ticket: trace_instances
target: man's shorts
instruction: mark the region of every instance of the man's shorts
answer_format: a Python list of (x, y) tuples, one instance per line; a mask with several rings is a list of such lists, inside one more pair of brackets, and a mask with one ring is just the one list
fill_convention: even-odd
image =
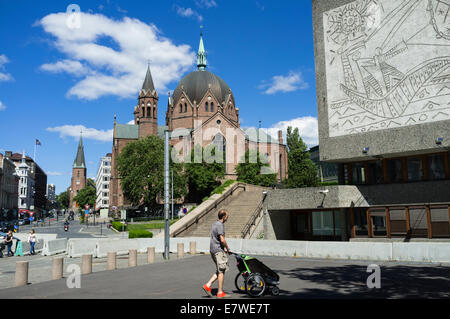
[(223, 252), (218, 252), (214, 254), (211, 254), (213, 260), (216, 265), (216, 269), (217, 273), (224, 273), (229, 270), (228, 261), (228, 257), (227, 253)]

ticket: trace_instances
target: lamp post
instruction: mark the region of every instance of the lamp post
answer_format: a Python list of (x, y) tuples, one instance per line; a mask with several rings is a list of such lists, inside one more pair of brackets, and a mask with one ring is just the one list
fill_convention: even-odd
[(164, 254), (164, 259), (169, 259), (169, 243), (170, 239), (169, 234), (169, 131), (165, 130), (164, 158), (164, 203), (165, 219)]

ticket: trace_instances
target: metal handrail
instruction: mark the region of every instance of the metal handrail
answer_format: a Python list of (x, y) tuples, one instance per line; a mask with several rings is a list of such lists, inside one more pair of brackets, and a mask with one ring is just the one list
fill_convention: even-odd
[(212, 209), (216, 209), (218, 205), (230, 196), (231, 196), (236, 189), (240, 187), (244, 189), (245, 192), (246, 188), (246, 185), (242, 183), (238, 183), (234, 184), (232, 188), (231, 188), (223, 194), (225, 196), (222, 196), (218, 199), (205, 208), (202, 213), (201, 213), (181, 228), (175, 231), (174, 232), (172, 236), (175, 237), (181, 233), (185, 231), (194, 224), (198, 223), (199, 220), (209, 213)]
[(261, 211), (263, 207), (263, 200), (261, 200), (261, 201), (249, 219), (249, 220), (243, 228), (242, 232), (241, 230), (242, 238), (244, 238), (250, 232), (250, 228), (254, 225), (257, 218), (260, 214)]

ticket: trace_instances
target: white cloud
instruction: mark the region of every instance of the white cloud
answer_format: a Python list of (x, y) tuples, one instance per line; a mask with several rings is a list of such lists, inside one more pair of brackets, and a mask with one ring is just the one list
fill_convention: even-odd
[(66, 60), (62, 60), (55, 63), (45, 64), (41, 65), (40, 69), (46, 71), (54, 73), (59, 73), (64, 72), (75, 75), (76, 76), (80, 76), (88, 74), (90, 72), (89, 68), (77, 61), (65, 59)]
[(104, 142), (112, 142), (113, 138), (113, 129), (107, 130), (99, 130), (92, 128), (87, 128), (82, 125), (64, 125), (62, 126), (54, 127), (50, 127), (45, 130), (52, 132), (58, 132), (60, 137), (63, 138), (67, 136), (72, 137), (76, 140), (78, 140), (80, 136), (81, 131), (83, 139), (91, 139)]
[[(13, 78), (10, 73), (0, 72), (0, 81), (12, 81), (13, 79)], [(1, 56), (0, 54), (0, 70), (5, 70), (4, 64), (9, 63), (9, 59), (5, 56), (7, 55), (2, 54)]]
[(49, 176), (57, 176), (70, 175), (66, 172), (62, 172), (50, 171), (51, 172), (47, 172), (45, 173)]
[(287, 76), (279, 75), (273, 76), (269, 83), (263, 83), (267, 81), (265, 81), (258, 87), (261, 89), (265, 89), (264, 94), (274, 94), (278, 92), (288, 92), (306, 89), (310, 86), (303, 79), (301, 72), (290, 71)]
[(53, 44), (59, 51), (65, 55), (65, 59), (53, 63), (43, 64), (40, 69), (51, 72), (64, 72), (82, 78), (68, 91), (67, 96), (74, 96), (81, 99), (92, 100), (107, 95), (113, 95), (125, 98), (134, 97), (144, 81), (147, 65), (147, 61), (151, 59), (151, 68), (154, 84), (158, 91), (165, 92), (169, 83), (179, 80), (182, 74), (192, 67), (195, 59), (195, 54), (188, 45), (175, 45), (170, 39), (163, 37), (157, 27), (152, 24), (147, 24), (137, 19), (125, 17), (121, 20), (111, 19), (101, 14), (93, 14), (81, 12), (79, 16), (80, 28), (70, 28), (65, 24), (69, 17), (65, 12), (47, 15), (39, 21), (38, 25), (42, 26), (45, 32), (54, 37)]
[(307, 146), (310, 147), (318, 145), (318, 122), (317, 118), (309, 116), (304, 117), (300, 117), (289, 120), (279, 122), (264, 130), (275, 139), (278, 139), (278, 131), (282, 129), (283, 139), (284, 143), (286, 143), (286, 137), (287, 129), (290, 125), (293, 129), (297, 128), (299, 129), (299, 133), (301, 137)]
[(205, 7), (207, 8), (216, 7), (218, 6), (215, 0), (196, 0), (195, 3), (198, 7)]
[(183, 17), (190, 17), (197, 18), (200, 23), (203, 19), (203, 17), (198, 13), (190, 8), (185, 8), (177, 6), (176, 5), (177, 13), (177, 14)]
[(2, 111), (6, 109), (6, 107), (0, 100), (0, 111)]

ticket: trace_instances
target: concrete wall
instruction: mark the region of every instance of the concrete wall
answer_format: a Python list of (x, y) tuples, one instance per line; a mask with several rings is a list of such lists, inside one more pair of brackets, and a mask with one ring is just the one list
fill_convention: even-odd
[[(269, 211), (327, 208), (369, 207), (373, 206), (400, 205), (444, 203), (450, 202), (450, 180), (442, 180), (440, 181), (429, 181), (410, 183), (403, 183), (376, 185), (338, 185), (331, 186), (290, 189), (269, 190), (266, 198), (264, 202)], [(326, 196), (318, 192), (324, 190), (328, 190)]]
[[(323, 242), (276, 240), (247, 240), (230, 238), (226, 241), (233, 252), (251, 255), (284, 256), (291, 256), (307, 258), (319, 258), (328, 259), (390, 261), (421, 262), (450, 262), (450, 244), (440, 242), (418, 242), (410, 243), (388, 242), (359, 242), (355, 241), (349, 242)], [(108, 251), (113, 251), (124, 253), (131, 249), (137, 249), (141, 253), (145, 253), (148, 247), (155, 247), (155, 251), (159, 253), (164, 252), (164, 238), (143, 238), (141, 239), (122, 239), (119, 243), (115, 241), (105, 241), (101, 239), (85, 239), (69, 240), (68, 251), (69, 257), (78, 257), (84, 254), (91, 254), (95, 257), (105, 257)], [(170, 239), (170, 251), (176, 253), (178, 243), (184, 243), (184, 251), (189, 252), (190, 242), (195, 240), (198, 253), (209, 253), (209, 238), (203, 237), (181, 237)]]
[[(448, 51), (449, 38), (440, 34), (445, 32), (445, 21), (438, 14), (441, 5), (447, 11), (444, 3), (434, 2), (430, 11), (426, 0), (408, 2), (385, 0), (375, 1), (351, 0), (312, 0), (314, 38), (316, 86), (318, 109), (320, 154), (322, 161), (349, 161), (369, 159), (377, 155), (390, 157), (442, 151), (443, 147), (450, 147), (450, 123), (450, 83), (448, 67), (450, 62)], [(435, 142), (437, 137), (445, 137), (441, 148)], [(364, 147), (370, 147), (367, 156), (362, 153)]]

